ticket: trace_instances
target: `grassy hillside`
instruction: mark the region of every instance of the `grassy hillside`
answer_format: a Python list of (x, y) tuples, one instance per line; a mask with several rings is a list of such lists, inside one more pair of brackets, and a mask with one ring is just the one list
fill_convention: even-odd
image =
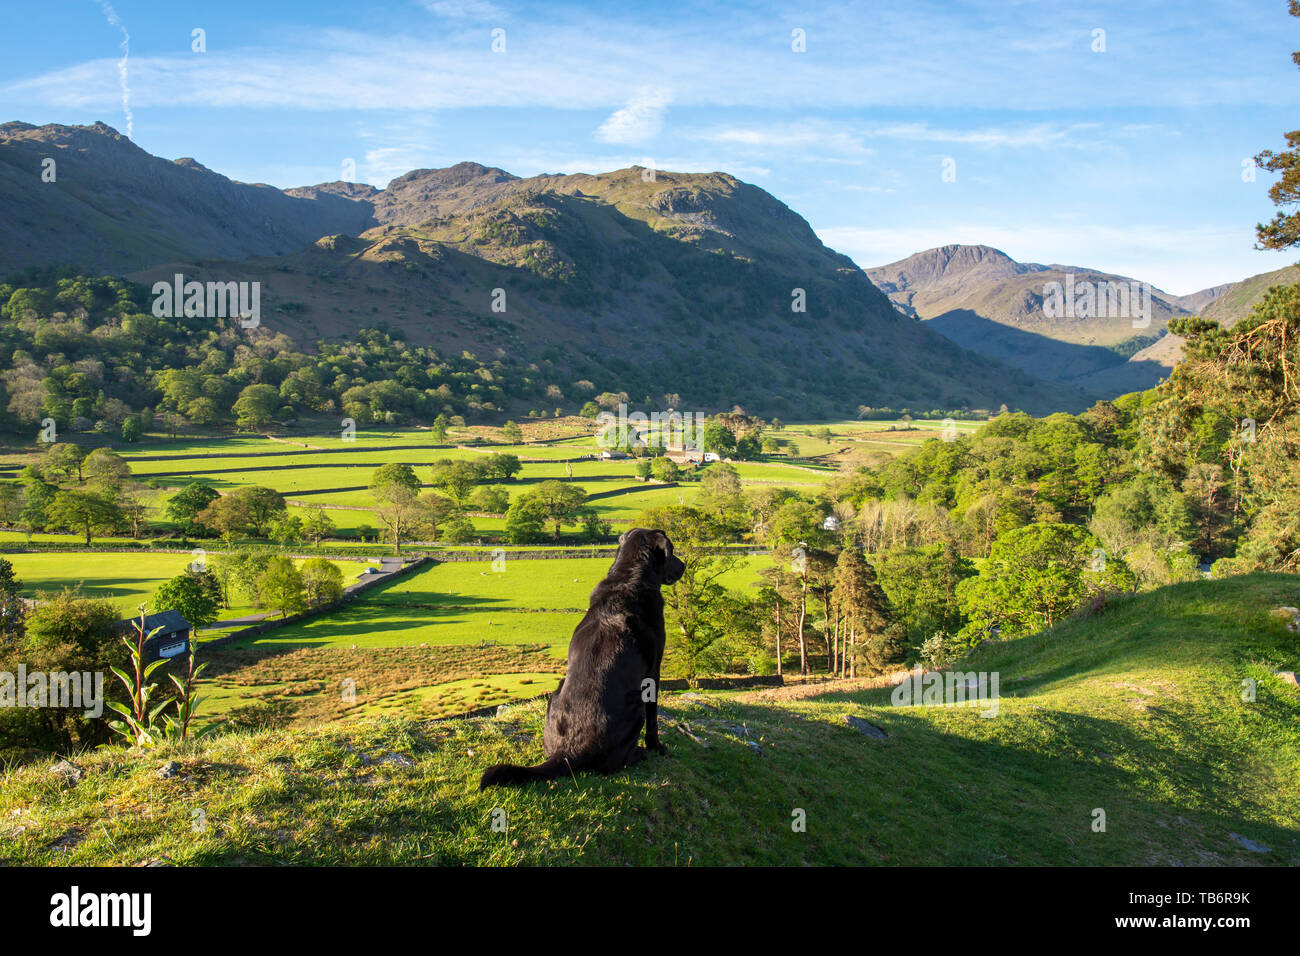
[[(374, 222), (367, 208), (334, 195), (318, 201), (288, 195), (274, 187), (235, 182), (190, 159), (168, 160), (149, 154), (113, 128), (98, 122), (90, 126), (44, 125), (0, 122), (0, 208), (5, 208), (8, 228), (0, 239), (0, 274), (55, 262), (78, 262), (97, 272), (118, 272), (189, 255), (233, 257), (287, 253), (331, 232), (365, 229)], [(57, 158), (59, 189), (33, 190), (31, 172), (46, 157)]]
[(1228, 327), (1247, 315), (1263, 298), (1270, 287), (1277, 285), (1290, 285), (1300, 281), (1300, 266), (1289, 266), (1281, 269), (1253, 276), (1235, 283), (1201, 310), (1199, 314), (1204, 318), (1215, 320)]
[[(46, 763), (7, 773), (0, 787), (0, 858), (10, 863), (133, 864), (159, 859), (180, 864), (562, 863), (756, 864), (1300, 864), (1300, 694), (1272, 673), (1300, 667), (1300, 642), (1269, 609), (1300, 603), (1300, 577), (1260, 574), (1173, 587), (1127, 599), (1045, 635), (983, 647), (966, 667), (1001, 673), (1000, 715), (984, 719), (973, 709), (890, 707), (888, 691), (828, 685), (820, 696), (799, 698), (793, 688), (745, 694), (665, 695), (664, 735), (672, 754), (608, 777), (582, 776), (524, 790), (477, 792), (478, 772), (493, 761), (539, 759), (542, 707), (519, 704), (495, 719), (413, 723), (387, 719), (303, 730), (231, 734), (143, 757), (109, 749), (74, 759), (83, 776), (73, 785)], [(877, 741), (845, 725), (849, 714), (865, 718), (889, 735)], [(1242, 701), (1242, 680), (1259, 681), (1255, 701)], [(806, 812), (806, 833), (791, 829), (796, 808)], [(1106, 832), (1091, 829), (1097, 807), (1107, 813)], [(506, 832), (491, 827), (495, 808), (505, 810)], [(172, 760), (180, 772), (162, 779), (157, 771)]]

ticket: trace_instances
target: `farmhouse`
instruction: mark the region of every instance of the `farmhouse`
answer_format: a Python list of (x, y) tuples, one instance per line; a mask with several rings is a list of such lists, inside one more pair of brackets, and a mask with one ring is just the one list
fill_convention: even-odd
[(691, 463), (692, 464), (699, 464), (703, 459), (703, 452), (697, 449), (669, 447), (665, 452), (665, 456), (679, 465)]
[[(168, 659), (185, 654), (189, 651), (189, 644), (191, 625), (179, 611), (169, 610), (145, 616), (144, 621), (144, 628), (146, 635), (158, 629), (157, 633), (147, 639), (145, 646), (145, 664), (160, 659)], [(135, 634), (134, 625), (139, 624), (139, 617), (119, 621), (117, 626), (124, 634)]]

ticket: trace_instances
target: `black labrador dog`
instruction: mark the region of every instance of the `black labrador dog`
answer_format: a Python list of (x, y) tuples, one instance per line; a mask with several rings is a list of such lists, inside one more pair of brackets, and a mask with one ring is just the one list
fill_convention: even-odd
[[(683, 562), (674, 556), (672, 543), (663, 531), (637, 528), (623, 534), (611, 570), (591, 594), (589, 609), (571, 638), (566, 675), (548, 702), (543, 744), (546, 761), (534, 767), (499, 764), (484, 771), (479, 789), (549, 779), (585, 769), (611, 773), (645, 758), (649, 750), (666, 753), (666, 747), (658, 741), (656, 704), (665, 641), (664, 602), (659, 587), (677, 582), (686, 568)], [(644, 749), (637, 745), (643, 723), (646, 729)]]

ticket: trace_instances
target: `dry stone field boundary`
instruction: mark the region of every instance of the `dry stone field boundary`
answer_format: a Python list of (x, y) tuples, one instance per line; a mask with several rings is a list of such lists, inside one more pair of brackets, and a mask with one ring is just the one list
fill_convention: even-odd
[(386, 571), (382, 570), (368, 579), (346, 587), (342, 597), (335, 601), (323, 604), (299, 613), (272, 620), (266, 620), (215, 639), (205, 642), (204, 647), (212, 647), (234, 642), (249, 637), (258, 636), (281, 627), (338, 610), (374, 588), (408, 576), (416, 571), (433, 563), (429, 557), (421, 557), (404, 565), (396, 563), (402, 559), (387, 558), (383, 566), (392, 568)]

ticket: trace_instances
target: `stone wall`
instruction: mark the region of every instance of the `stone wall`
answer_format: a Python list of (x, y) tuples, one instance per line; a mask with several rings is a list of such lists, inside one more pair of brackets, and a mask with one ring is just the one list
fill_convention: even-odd
[(433, 563), (429, 557), (422, 557), (391, 573), (373, 576), (368, 579), (349, 586), (339, 600), (320, 605), (297, 614), (275, 619), (269, 619), (201, 644), (203, 648), (218, 646), (272, 631), (278, 628), (343, 608), (357, 598), (376, 587), (405, 577), (419, 569)]

